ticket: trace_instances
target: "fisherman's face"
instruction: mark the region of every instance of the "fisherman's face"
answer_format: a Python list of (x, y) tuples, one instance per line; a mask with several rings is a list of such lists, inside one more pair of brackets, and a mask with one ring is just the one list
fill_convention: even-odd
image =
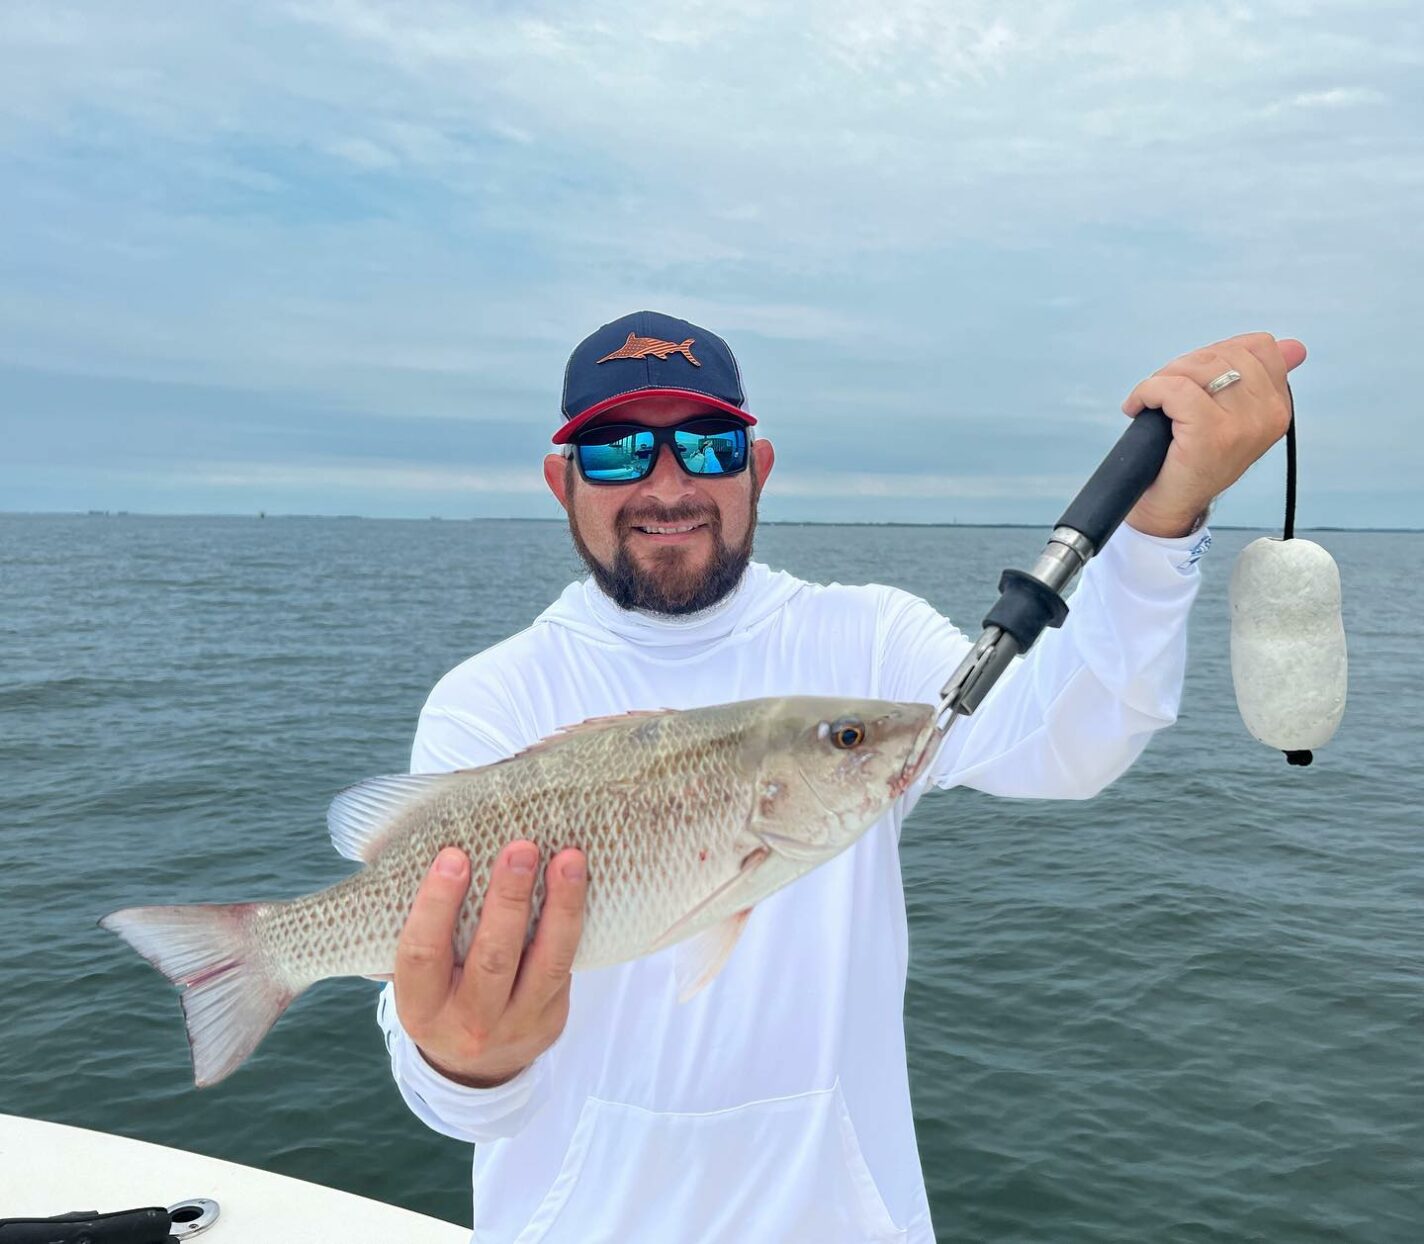
[[(543, 463), (546, 483), (569, 515), (571, 537), (598, 584), (621, 606), (679, 615), (709, 607), (735, 589), (751, 555), (758, 497), (775, 459), (770, 441), (758, 439), (751, 443), (749, 469), (731, 476), (692, 476), (682, 469), (668, 446), (660, 446), (653, 471), (643, 480), (617, 485), (588, 484), (573, 461), (556, 452), (548, 455)], [(593, 424), (634, 423), (649, 427), (671, 426), (700, 414), (721, 414), (690, 398), (645, 398), (629, 401), (595, 420)]]

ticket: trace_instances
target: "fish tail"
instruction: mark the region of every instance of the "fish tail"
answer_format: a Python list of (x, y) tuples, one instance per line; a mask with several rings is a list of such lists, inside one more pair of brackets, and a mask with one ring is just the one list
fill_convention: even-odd
[(205, 1088), (224, 1079), (249, 1056), (305, 984), (294, 986), (278, 971), (255, 938), (255, 911), (276, 904), (244, 904), (136, 907), (114, 912), (100, 920), (100, 925), (119, 935), (173, 983), (184, 988), (182, 999), (196, 1085)]
[(693, 356), (691, 347), (694, 345), (694, 338), (687, 338), (676, 348), (678, 352), (682, 353), (691, 364), (700, 367), (700, 362)]

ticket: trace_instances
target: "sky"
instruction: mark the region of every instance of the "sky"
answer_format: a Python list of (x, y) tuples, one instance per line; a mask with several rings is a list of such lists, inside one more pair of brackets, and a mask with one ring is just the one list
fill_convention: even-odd
[[(1185, 351), (1249, 330), (1302, 339), (1311, 356), (1292, 376), (1300, 432), (1300, 525), (1424, 527), (1424, 448), (1416, 431), (1424, 360), (1424, 14), (1415, 0), (1144, 3), (1139, 0), (688, 1), (655, 7), (551, 3), (88, 3), (6, 0), (0, 27), (0, 510), (558, 517), (541, 477), (568, 351), (598, 325), (644, 307), (691, 319), (729, 340), (778, 461), (761, 503), (765, 520), (1051, 523), (1122, 430), (1121, 401), (1137, 382)], [(1278, 446), (1217, 504), (1220, 524), (1279, 524), (1285, 455)]]

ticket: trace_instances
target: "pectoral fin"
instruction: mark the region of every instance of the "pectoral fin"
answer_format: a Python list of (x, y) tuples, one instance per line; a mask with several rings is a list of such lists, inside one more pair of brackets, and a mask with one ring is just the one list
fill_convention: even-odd
[(735, 892), (746, 884), (771, 853), (766, 847), (758, 847), (743, 858), (739, 871), (665, 931), (649, 949), (653, 951), (664, 949), (690, 936), (690, 932), (712, 908), (721, 907), (724, 911), (729, 898), (735, 898)]
[(709, 984), (723, 968), (744, 928), (751, 912), (751, 908), (746, 908), (681, 944), (675, 956), (674, 973), (678, 988), (678, 1003), (687, 1002)]

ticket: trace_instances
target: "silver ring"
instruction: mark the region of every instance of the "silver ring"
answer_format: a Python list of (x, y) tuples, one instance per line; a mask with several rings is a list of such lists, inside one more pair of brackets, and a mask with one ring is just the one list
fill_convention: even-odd
[(1228, 370), (1210, 381), (1205, 387), (1208, 394), (1214, 395), (1234, 383), (1242, 379), (1241, 373), (1234, 370)]

